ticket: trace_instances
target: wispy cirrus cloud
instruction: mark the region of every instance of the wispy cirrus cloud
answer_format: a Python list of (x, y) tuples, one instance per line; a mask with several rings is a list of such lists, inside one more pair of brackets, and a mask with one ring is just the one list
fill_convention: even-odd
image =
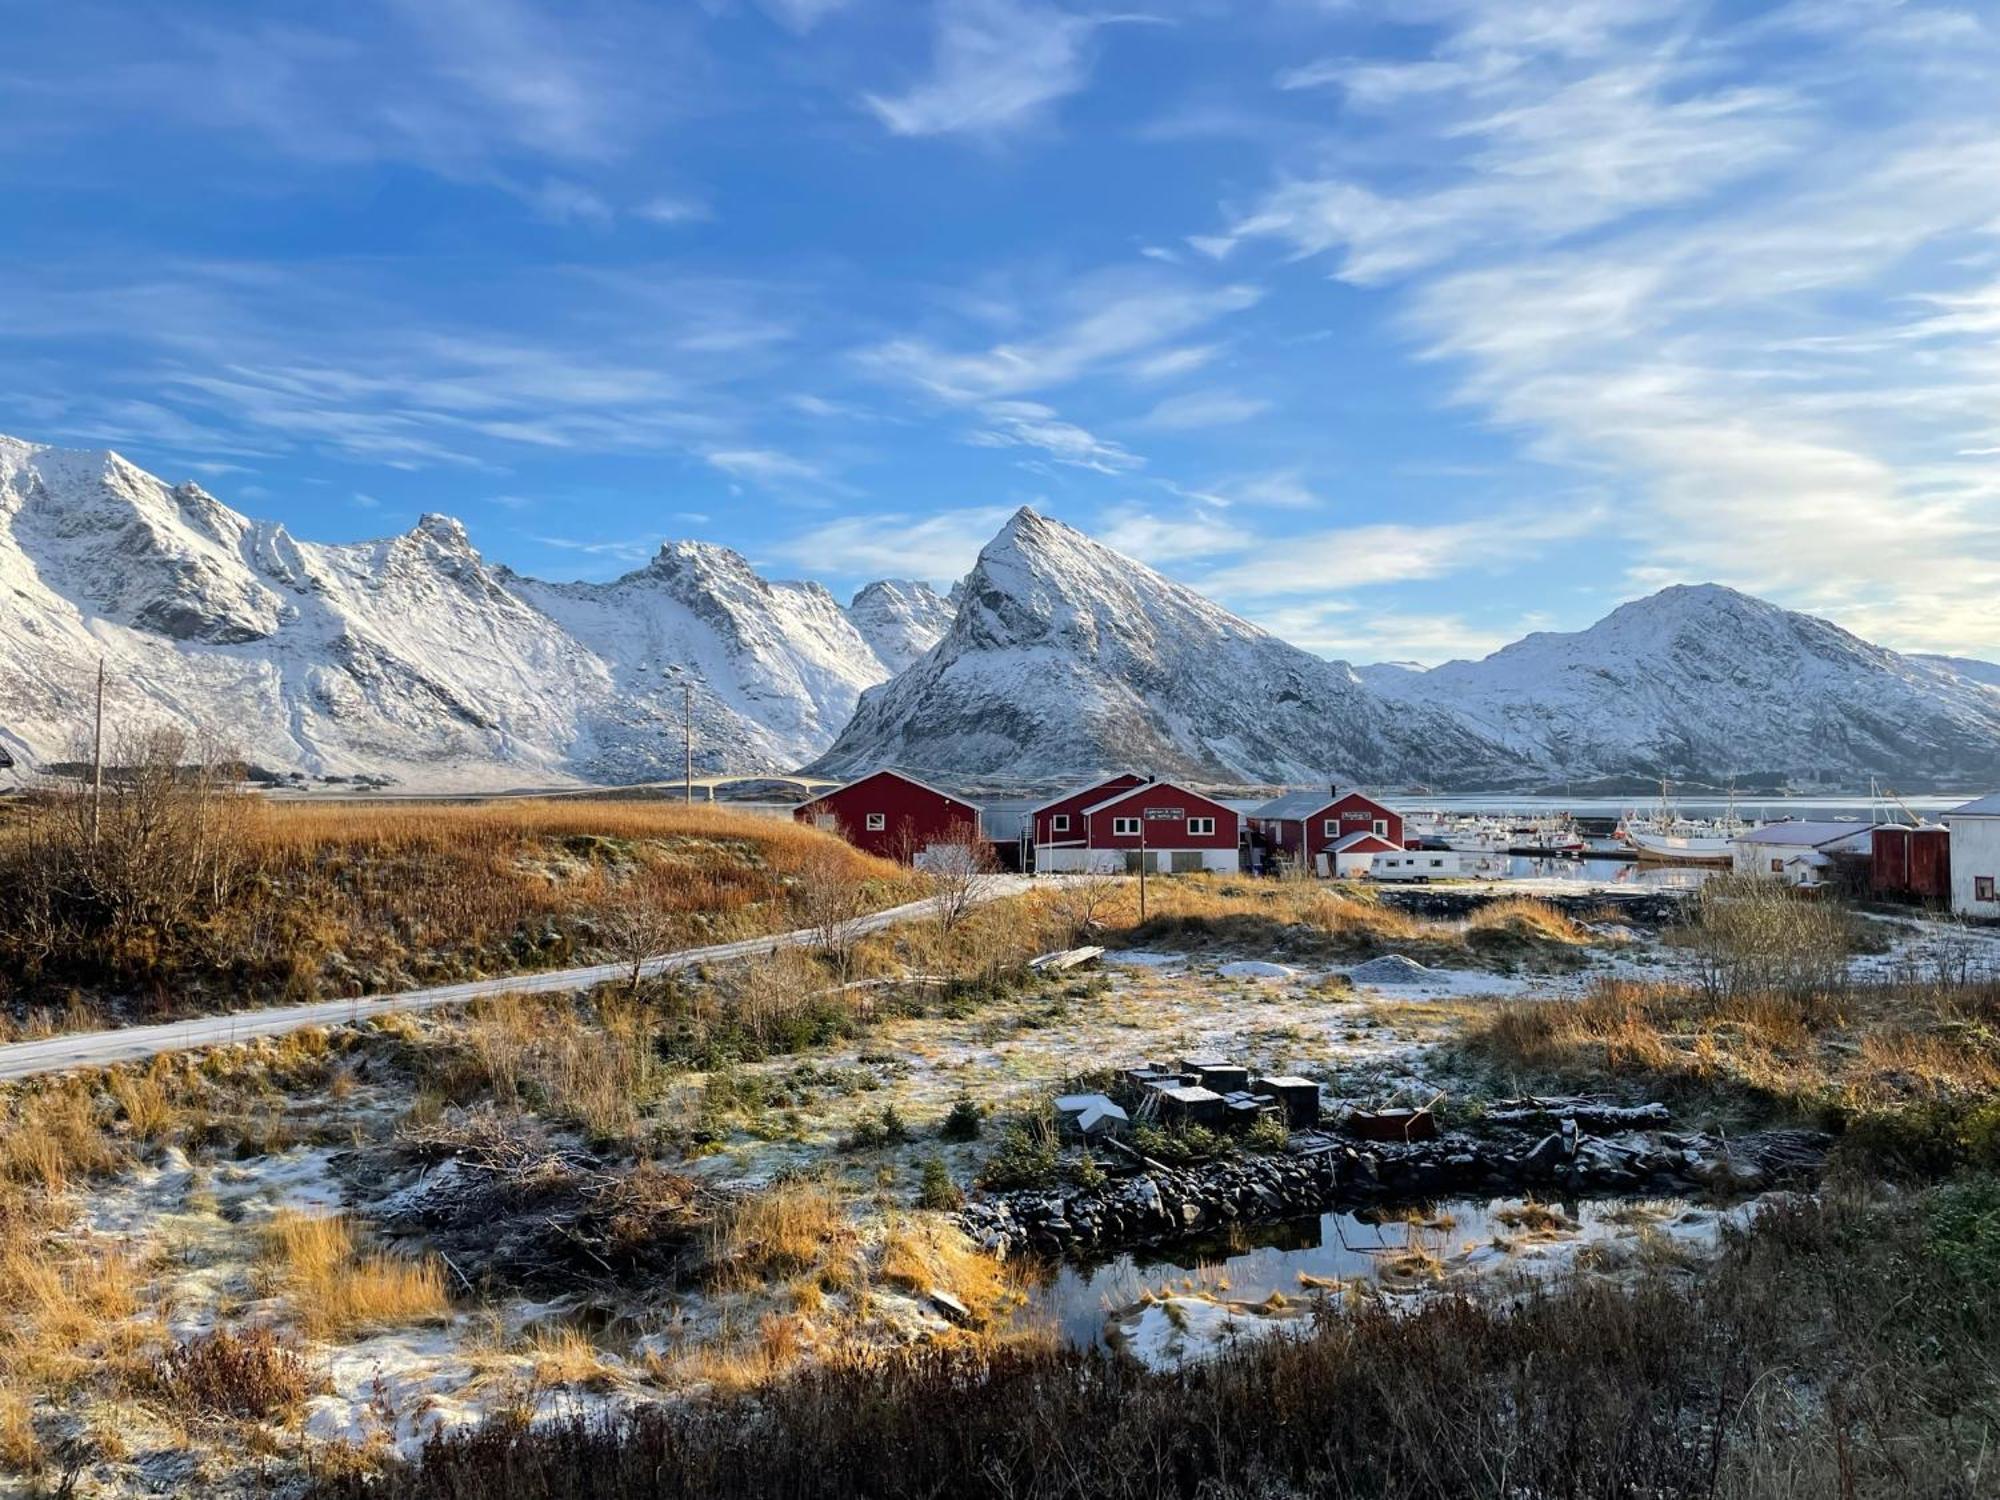
[(1137, 425), (1154, 431), (1185, 432), (1235, 425), (1248, 421), (1270, 410), (1272, 403), (1265, 399), (1245, 396), (1231, 390), (1213, 389), (1191, 391), (1162, 399), (1139, 419)]
[[(1993, 436), (2000, 381), (1984, 294), (2000, 251), (2000, 103), (1989, 86), (2000, 44), (1990, 20), (1936, 6), (1855, 0), (1837, 7), (1789, 6), (1741, 20), (1646, 0), (1597, 0), (1565, 7), (1448, 0), (1434, 54), (1396, 63), (1334, 57), (1283, 73), (1281, 88), (1324, 91), (1349, 125), (1373, 129), (1377, 159), (1425, 162), (1417, 175), (1299, 161), (1204, 247), (1222, 257), (1263, 242), (1324, 263), (1343, 281), (1392, 291), (1418, 348), (1455, 376), (1454, 397), (1521, 439), (1534, 458), (1583, 470), (1617, 496), (1599, 523), (1639, 556), (1633, 583), (1714, 577), (1881, 628), (1902, 644), (1949, 649), (1996, 641), (1990, 601), (2000, 578), (2000, 482), (1975, 451)], [(1371, 537), (1418, 575), (1463, 552), (1442, 533), (1417, 541), (1394, 530)]]
[(1030, 0), (938, 0), (935, 12), (935, 39), (930, 77), (899, 94), (868, 93), (862, 102), (894, 134), (908, 136), (959, 134), (990, 136), (1027, 126), (1042, 118), (1057, 101), (1082, 89), (1088, 81), (1096, 32), (1103, 19), (1069, 12)]
[(975, 506), (923, 514), (892, 512), (842, 517), (786, 538), (771, 549), (777, 555), (824, 573), (860, 578), (915, 577), (946, 586), (968, 572), (982, 547), (1014, 511), (1010, 506)]
[(946, 348), (926, 337), (895, 338), (862, 351), (860, 361), (870, 372), (909, 381), (949, 400), (971, 400), (1016, 395), (1065, 385), (1124, 360), (1144, 361), (1189, 334), (1257, 304), (1262, 293), (1243, 281), (1216, 286), (1142, 268), (1119, 268), (1076, 279), (1037, 320), (1048, 329), (1039, 335), (972, 348)]
[(978, 409), (983, 423), (968, 439), (977, 446), (1031, 448), (1046, 454), (1056, 462), (1105, 474), (1116, 474), (1143, 466), (1143, 460), (1111, 441), (1100, 438), (1074, 423), (1062, 420), (1053, 409), (1039, 403), (1018, 400), (987, 402)]

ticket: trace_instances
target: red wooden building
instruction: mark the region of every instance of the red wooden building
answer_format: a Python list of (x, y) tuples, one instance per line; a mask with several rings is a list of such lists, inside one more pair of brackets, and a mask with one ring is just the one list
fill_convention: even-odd
[(980, 837), (980, 808), (967, 800), (939, 790), (898, 771), (885, 768), (797, 806), (794, 819), (836, 832), (864, 852), (907, 862), (921, 856), (930, 846)]
[[(1072, 793), (1036, 812), (1048, 814), (1048, 836), (1063, 841), (1037, 845), (1037, 871), (1135, 872), (1143, 861), (1147, 869), (1164, 873), (1239, 870), (1240, 818), (1232, 808), (1174, 782), (1139, 780), (1124, 785), (1104, 783)], [(1066, 815), (1074, 821), (1059, 834), (1055, 819)], [(1062, 809), (1073, 802), (1074, 810), (1065, 814)], [(1038, 816), (1037, 839), (1044, 826)]]
[(1887, 824), (1877, 826), (1872, 830), (1869, 890), (1878, 897), (1942, 905), (1950, 901), (1950, 830), (1940, 825), (1917, 827)]
[(1034, 808), (1031, 814), (1033, 842), (1038, 852), (1037, 868), (1046, 868), (1039, 858), (1041, 851), (1086, 847), (1084, 810), (1092, 804), (1145, 783), (1149, 777), (1129, 772), (1112, 776), (1089, 786), (1068, 792), (1058, 798)]
[(1332, 785), (1324, 792), (1313, 789), (1288, 793), (1258, 808), (1249, 819), (1271, 853), (1326, 874), (1337, 873), (1338, 855), (1398, 851), (1405, 846), (1405, 828), (1401, 814), (1356, 790), (1341, 795)]

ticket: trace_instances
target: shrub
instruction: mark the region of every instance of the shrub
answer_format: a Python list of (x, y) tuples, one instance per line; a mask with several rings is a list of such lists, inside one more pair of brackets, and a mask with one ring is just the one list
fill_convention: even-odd
[(999, 1191), (1051, 1185), (1055, 1180), (1060, 1154), (1053, 1121), (1039, 1115), (1008, 1125), (981, 1169), (980, 1185)]
[(314, 1382), (304, 1358), (281, 1342), (268, 1328), (254, 1327), (240, 1333), (220, 1329), (171, 1346), (153, 1363), (152, 1380), (163, 1397), (181, 1410), (197, 1415), (265, 1418), (293, 1408), (311, 1392)]
[(978, 1104), (967, 1095), (961, 1094), (953, 1103), (939, 1130), (940, 1137), (949, 1141), (963, 1142), (974, 1140), (980, 1135), (983, 1122), (983, 1112)]
[(1290, 1131), (1283, 1117), (1273, 1113), (1261, 1116), (1245, 1134), (1245, 1143), (1254, 1150), (1266, 1152), (1282, 1151), (1289, 1142)]
[(1133, 1143), (1144, 1154), (1170, 1165), (1185, 1165), (1208, 1159), (1233, 1149), (1228, 1138), (1200, 1125), (1179, 1125), (1169, 1128), (1141, 1124), (1133, 1130)]
[(953, 1178), (942, 1156), (932, 1155), (922, 1163), (917, 1203), (922, 1208), (947, 1212), (955, 1212), (964, 1206), (964, 1194)]
[(2000, 1178), (1981, 1174), (1936, 1189), (1927, 1200), (1925, 1215), (1927, 1247), (1932, 1255), (1962, 1277), (1988, 1288), (2000, 1281)]

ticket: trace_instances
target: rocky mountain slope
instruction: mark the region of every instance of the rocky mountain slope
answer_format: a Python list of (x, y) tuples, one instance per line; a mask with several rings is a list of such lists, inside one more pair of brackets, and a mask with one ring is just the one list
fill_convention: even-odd
[(864, 695), (853, 720), (816, 767), (840, 775), (887, 764), (947, 777), (1052, 780), (1124, 766), (1213, 781), (1316, 780), (1330, 773), (1373, 780), (1488, 780), (1505, 770), (1491, 746), (1443, 712), (1395, 706), (1364, 688), (1349, 668), (1292, 647), (1202, 597), (1058, 522), (1023, 508), (986, 547), (962, 587), (961, 603), (947, 635), (905, 673)]
[(735, 552), (698, 542), (670, 543), (650, 564), (610, 583), (545, 583), (484, 562), (456, 521), (429, 515), (403, 536), (347, 545), (316, 545), (242, 516), (194, 484), (170, 486), (112, 454), (66, 451), (0, 437), (0, 747), (27, 768), (77, 754), (98, 659), (107, 663), (113, 729), (165, 723), (196, 730), (268, 770), (323, 776), (382, 775), (414, 787), (620, 782), (680, 773), (685, 671), (692, 672), (696, 758), (701, 769), (858, 771), (888, 764), (950, 778), (1046, 783), (1122, 766), (1221, 782), (1346, 780), (1453, 787), (1531, 786), (1622, 777), (1864, 784), (1875, 775), (1906, 789), (2000, 783), (2000, 666), (1968, 659), (1898, 655), (1829, 624), (1716, 586), (1677, 587), (1623, 606), (1584, 632), (1535, 634), (1478, 662), (1353, 668), (1305, 653), (1068, 527), (1025, 510), (1010, 519), (951, 597), (905, 579), (870, 584), (845, 609), (819, 584), (764, 580)]
[(167, 723), (204, 733), (266, 768), (320, 775), (384, 774), (410, 785), (484, 785), (641, 778), (681, 767), (683, 695), (667, 666), (692, 666), (697, 759), (705, 767), (788, 769), (827, 747), (863, 690), (891, 674), (831, 595), (817, 585), (766, 582), (726, 548), (672, 543), (648, 566), (609, 584), (543, 584), (485, 564), (456, 521), (430, 515), (404, 536), (338, 547), (296, 541), (282, 527), (249, 521), (194, 485), (169, 486), (111, 453), (72, 452), (0, 438), (0, 743), (27, 766), (65, 758), (76, 750), (98, 657), (106, 659), (114, 727)]
[(1861, 787), (1872, 774), (1912, 784), (2000, 779), (2000, 694), (1936, 660), (1902, 656), (1823, 621), (1716, 585), (1676, 586), (1622, 606), (1585, 631), (1531, 635), (1479, 661), (1453, 661), (1424, 672), (1387, 665), (1363, 669), (1362, 677), (1375, 692), (1413, 706), (1446, 709), (1477, 733), (1556, 778), (1633, 775), (1830, 782)]
[(959, 591), (955, 589), (949, 598), (939, 594), (925, 582), (903, 579), (875, 581), (858, 592), (848, 606), (848, 617), (879, 658), (893, 672), (901, 672), (935, 645), (948, 631), (956, 610)]

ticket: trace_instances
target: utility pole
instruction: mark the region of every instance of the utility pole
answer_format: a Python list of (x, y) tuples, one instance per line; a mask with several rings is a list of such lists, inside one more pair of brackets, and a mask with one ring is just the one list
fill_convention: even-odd
[(90, 834), (93, 850), (98, 846), (100, 832), (103, 784), (103, 754), (105, 671), (105, 660), (101, 655), (97, 670), (93, 758), (93, 783)]
[(1149, 861), (1147, 847), (1146, 828), (1148, 819), (1142, 806), (1140, 818), (1140, 848), (1141, 858), (1139, 868), (1139, 916), (1142, 926), (1147, 919), (1147, 868)]
[(692, 807), (692, 681), (691, 676), (683, 674), (684, 698), (684, 728), (685, 770), (684, 793), (686, 804)]

